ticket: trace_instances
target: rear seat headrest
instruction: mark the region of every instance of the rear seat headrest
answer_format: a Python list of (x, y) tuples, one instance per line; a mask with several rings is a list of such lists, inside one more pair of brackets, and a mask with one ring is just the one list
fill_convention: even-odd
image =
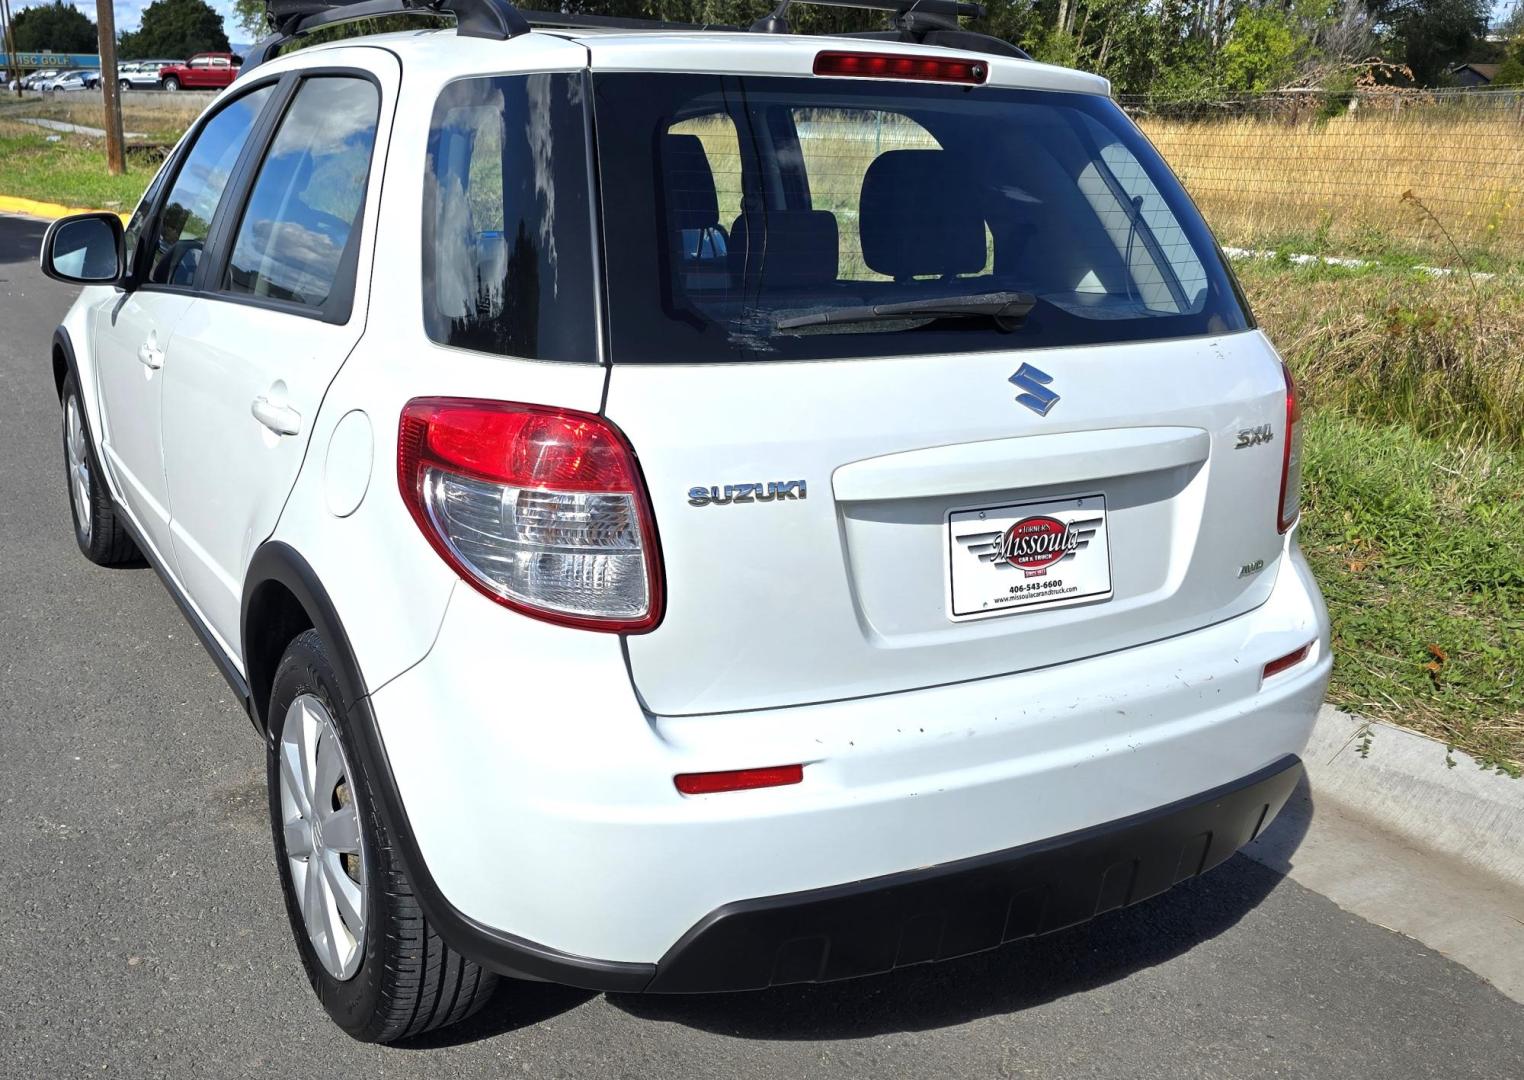
[(859, 226), (864, 263), (873, 271), (898, 279), (921, 276), (977, 273), (986, 267), (985, 221), (963, 191), (950, 156), (941, 150), (896, 150), (883, 153), (869, 166), (861, 189)]
[(729, 264), (732, 276), (737, 285), (748, 280), (754, 284), (759, 277), (761, 287), (785, 289), (816, 286), (835, 282), (838, 275), (839, 241), (836, 217), (828, 211), (806, 210), (770, 210), (753, 214), (744, 213), (735, 220), (730, 237)]
[(665, 201), (671, 218), (670, 226), (675, 229), (708, 229), (719, 225), (718, 195), (712, 169), (700, 138), (690, 134), (666, 134), (661, 137), (661, 160), (666, 189)]

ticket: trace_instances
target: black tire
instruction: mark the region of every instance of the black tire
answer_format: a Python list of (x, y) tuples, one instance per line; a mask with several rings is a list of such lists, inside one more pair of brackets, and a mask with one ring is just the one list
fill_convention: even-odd
[(124, 93), (132, 89), (131, 84), (128, 79), (119, 79), (119, 91)]
[[(77, 381), (71, 371), (65, 378), (61, 402), (63, 406), (63, 447), (72, 523), (77, 543), (84, 556), (95, 564), (108, 567), (141, 564), (142, 557), (115, 505), (106, 486), (90, 432), (88, 418), (82, 406)], [(70, 426), (71, 408), (76, 410), (84, 444), (82, 452), (88, 475), (81, 481), (86, 492), (83, 501), (89, 513), (82, 513), (80, 487), (76, 482), (70, 457)]]
[(450, 949), (427, 924), (410, 882), (375, 807), (371, 783), (358, 754), (348, 718), (349, 706), (321, 637), (309, 629), (291, 641), (276, 671), (269, 707), (272, 745), (278, 748), (288, 709), (299, 696), (310, 693), (324, 705), (334, 722), (350, 773), (349, 796), (357, 811), (365, 870), (366, 913), (360, 967), (350, 978), (340, 981), (323, 966), (308, 936), (288, 863), (279, 785), (279, 761), (276, 751), (268, 754), (267, 783), (273, 839), (288, 917), (309, 982), (333, 1021), (360, 1042), (390, 1043), (460, 1022), (475, 1013), (491, 996), (498, 977)]
[(171, 76), (162, 80), (161, 86), (163, 90), (172, 92), (180, 90), (180, 83), (177, 77)]

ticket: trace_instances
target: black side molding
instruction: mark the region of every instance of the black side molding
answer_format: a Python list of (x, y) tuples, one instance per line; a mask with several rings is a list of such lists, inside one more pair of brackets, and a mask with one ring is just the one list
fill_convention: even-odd
[(246, 640), (252, 599), (260, 585), (274, 580), (289, 590), (305, 610), (327, 646), (347, 699), (351, 702), (349, 725), (379, 804), (377, 808), (412, 883), (417, 898), (432, 928), (456, 951), (492, 969), (512, 976), (596, 990), (631, 992), (644, 989), (656, 972), (653, 964), (597, 960), (566, 953), (483, 925), (456, 909), (437, 886), (422, 856), (398, 790), (353, 649), (331, 600), (310, 565), (291, 546), (274, 540), (261, 546), (253, 558), (246, 578), (243, 613)]

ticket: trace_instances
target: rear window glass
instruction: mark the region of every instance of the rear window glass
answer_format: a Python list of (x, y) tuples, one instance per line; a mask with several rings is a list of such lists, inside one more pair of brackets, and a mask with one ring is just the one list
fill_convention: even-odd
[(447, 345), (531, 359), (594, 361), (598, 359), (591, 199), (584, 75), (552, 73), (461, 80), (446, 87), (436, 105), (429, 137), (423, 213), (423, 315), (429, 338)]
[[(612, 359), (633, 362), (800, 359), (1055, 347), (1231, 333), (1250, 324), (1200, 216), (1156, 153), (1111, 101), (1090, 95), (842, 80), (695, 75), (609, 74), (594, 77)], [(964, 308), (990, 306), (990, 296), (1012, 304), (997, 318)], [(920, 313), (874, 309), (921, 304)]]

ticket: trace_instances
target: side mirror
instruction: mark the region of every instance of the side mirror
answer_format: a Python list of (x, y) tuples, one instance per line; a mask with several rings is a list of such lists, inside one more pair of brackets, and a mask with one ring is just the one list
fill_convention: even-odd
[(61, 218), (50, 225), (43, 239), (40, 268), (44, 275), (63, 282), (88, 285), (118, 283), (125, 277), (124, 228), (119, 216), (108, 213), (86, 213)]

